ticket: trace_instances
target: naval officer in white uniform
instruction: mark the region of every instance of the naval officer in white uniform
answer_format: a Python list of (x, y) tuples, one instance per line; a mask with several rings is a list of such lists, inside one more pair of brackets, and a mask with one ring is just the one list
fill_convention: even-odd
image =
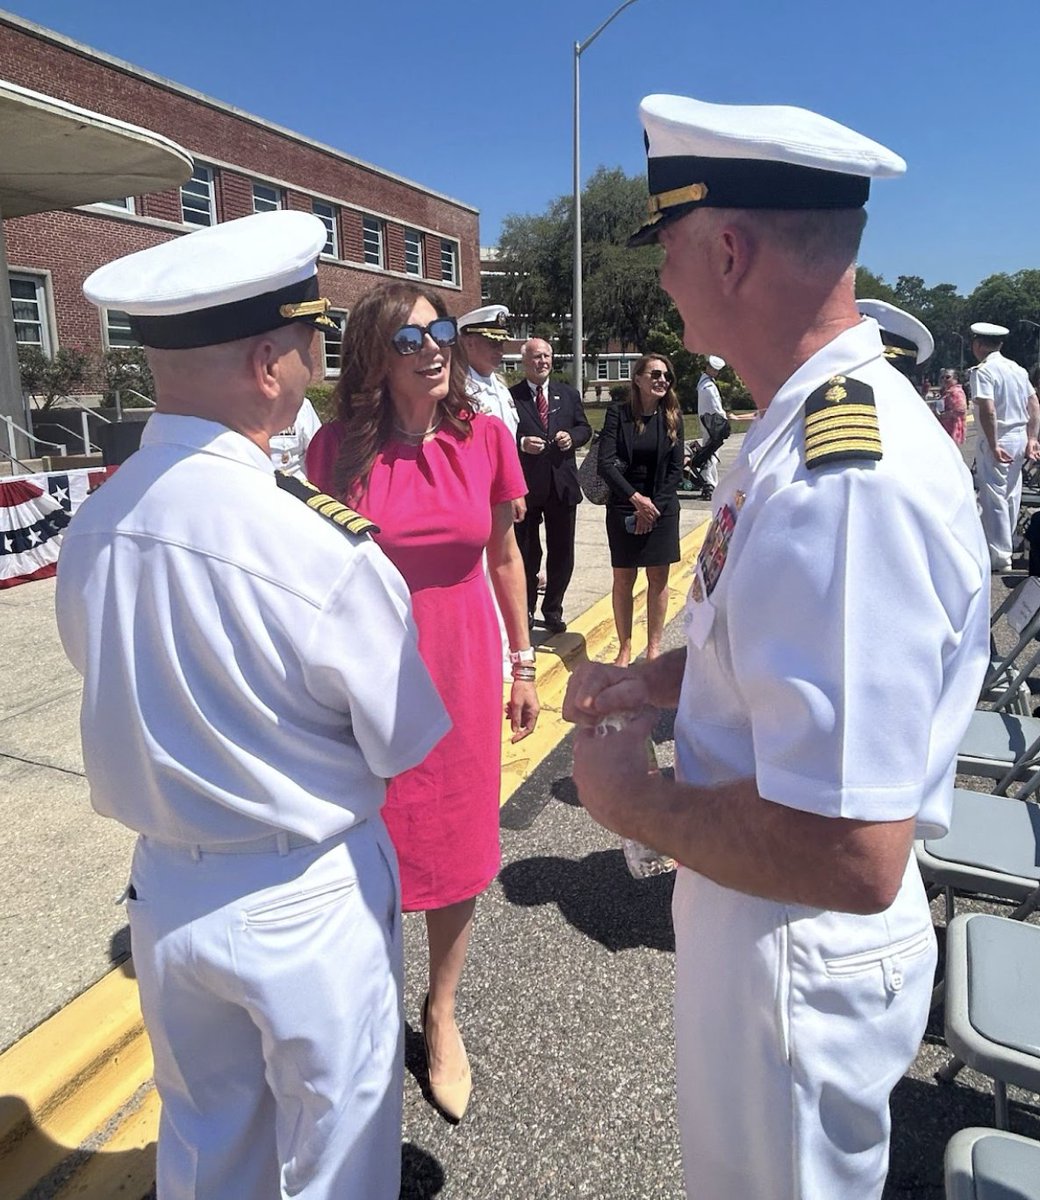
[[(504, 423), (515, 440), (519, 419), (515, 402), (504, 382), (497, 373), (501, 367), (507, 342), (511, 339), (508, 329), (509, 311), (505, 305), (492, 304), (471, 311), (458, 318), (457, 324), (461, 343), (468, 362), (467, 392), (477, 411), (497, 417)], [(511, 679), (512, 668), (508, 635), (490, 580), (485, 556), (485, 570), (499, 625), (502, 650), (504, 680)], [(521, 497), (512, 502), (514, 524), (523, 520), (526, 513), (526, 500)]]
[(305, 476), (304, 465), (307, 447), (321, 426), (321, 421), (310, 400), (304, 396), (300, 409), (291, 425), (271, 436), (269, 443), (271, 460), (276, 469), (294, 475)]
[(1010, 331), (1003, 326), (981, 322), (971, 325), (971, 349), (978, 363), (969, 373), (971, 398), (974, 403), (979, 430), (975, 463), (980, 512), (994, 571), (1008, 571), (1011, 567), (1013, 540), (1020, 510), (1022, 470), (1026, 459), (1034, 460), (1040, 457), (1040, 406), (1025, 369), (1001, 353), (1003, 341)]
[(157, 1163), (158, 1194), (165, 1200), (265, 1200), (291, 1196), (319, 1200), (395, 1200), (399, 1190), (402, 1067), (400, 902), (395, 857), (380, 815), (386, 779), (419, 763), (450, 725), (418, 652), (407, 586), (365, 531), (370, 524), (292, 477), (276, 475), (269, 456), (269, 437), (293, 421), (315, 364), (316, 329), (327, 319), (314, 272), (325, 228), (310, 214), (282, 211), (217, 225), (116, 261), (91, 275), (83, 287), (90, 301), (127, 312), (157, 381), (157, 405), (137, 453), (80, 509), (65, 536), (57, 586), (57, 620), (65, 649), (84, 681), (80, 729), (93, 806), (139, 833), (128, 892), (133, 954), (162, 1106)]
[[(913, 1059), (926, 1024), (937, 953), (930, 912), (911, 849), (914, 836), (939, 836), (948, 824), (957, 745), (970, 718), (987, 663), (989, 596), (986, 550), (967, 472), (957, 451), (906, 381), (886, 364), (877, 325), (856, 313), (853, 275), (870, 178), (902, 174), (904, 162), (883, 146), (816, 114), (793, 108), (721, 106), (673, 96), (650, 96), (640, 108), (648, 140), (651, 219), (634, 242), (658, 238), (666, 253), (660, 277), (684, 320), (688, 349), (717, 348), (745, 380), (761, 413), (714, 498), (714, 518), (700, 554), (686, 610), (686, 648), (628, 669), (591, 664), (572, 677), (564, 713), (578, 720), (574, 774), (582, 802), (602, 824), (679, 859), (673, 906), (677, 953), (676, 1024), (679, 1115), (688, 1195), (699, 1200), (878, 1200), (887, 1171), (890, 1091)], [(602, 713), (676, 704), (676, 782), (646, 774), (643, 741), (653, 725), (649, 713), (601, 740), (592, 731)]]
[[(697, 381), (697, 413), (707, 441), (716, 431), (720, 436), (720, 445), (722, 431), (728, 423), (716, 379), (726, 365), (725, 361), (717, 355), (708, 355), (704, 371)], [(713, 453), (704, 466), (703, 477), (709, 490), (705, 498), (710, 499), (715, 487), (718, 483), (718, 455)]]

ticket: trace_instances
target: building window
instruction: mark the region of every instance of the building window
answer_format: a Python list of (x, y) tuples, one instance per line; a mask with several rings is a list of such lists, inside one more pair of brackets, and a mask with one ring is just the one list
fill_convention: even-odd
[(341, 368), (342, 344), (347, 315), (345, 311), (330, 310), (328, 316), (337, 323), (339, 327), (338, 332), (324, 330), (324, 364), (326, 377), (339, 375)]
[(100, 201), (96, 202), (96, 207), (109, 208), (131, 214), (135, 213), (135, 202), (133, 197), (126, 197), (107, 201)]
[(184, 223), (200, 226), (210, 226), (216, 223), (213, 182), (213, 170), (207, 167), (196, 165), (192, 176), (181, 188), (182, 215)]
[(336, 214), (336, 210), (333, 205), (315, 200), (312, 203), (312, 211), (325, 225), (327, 234), (326, 241), (321, 253), (333, 257), (339, 257)]
[(458, 243), (447, 239), (442, 239), (440, 243), (441, 275), (441, 281), (457, 285), (459, 281), (458, 260)]
[(596, 364), (596, 379), (601, 381), (609, 379), (609, 370), (608, 361), (603, 358), (598, 358)]
[(141, 344), (131, 330), (129, 317), (124, 312), (113, 309), (104, 309), (106, 343), (110, 349), (122, 349), (136, 347)]
[(363, 221), (363, 243), (364, 263), (380, 267), (384, 267), (384, 223), (376, 217), (364, 216)]
[(10, 288), (16, 341), (17, 345), (34, 346), (49, 356), (52, 344), (47, 319), (45, 280), (42, 276), (10, 274)]
[(626, 359), (619, 361), (619, 379), (624, 380), (629, 380), (631, 377), (631, 368), (632, 364), (631, 360)]
[(424, 273), (423, 254), (423, 235), (415, 229), (406, 228), (404, 232), (405, 242), (405, 270), (407, 274), (422, 277)]
[(282, 195), (279, 189), (263, 184), (254, 182), (252, 186), (253, 196), (253, 208), (255, 213), (275, 211), (282, 208)]

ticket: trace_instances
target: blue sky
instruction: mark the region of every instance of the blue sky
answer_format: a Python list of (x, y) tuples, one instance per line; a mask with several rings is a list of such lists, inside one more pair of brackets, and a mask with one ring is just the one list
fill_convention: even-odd
[[(909, 162), (904, 179), (874, 183), (861, 262), (893, 283), (899, 274), (921, 274), (929, 285), (950, 281), (967, 293), (986, 275), (1040, 265), (1040, 0), (878, 0), (868, 5), (838, 0), (635, 0), (582, 56), (582, 176), (601, 164), (641, 174), (645, 167), (636, 107), (648, 92), (673, 92), (718, 102), (795, 104), (818, 110), (890, 146)], [(505, 214), (537, 212), (572, 187), (572, 46), (588, 37), (621, 0), (363, 0), (306, 7), (268, 0), (181, 0), (175, 5), (136, 0), (5, 0), (8, 10), (57, 32), (479, 207), (482, 244), (493, 244)]]

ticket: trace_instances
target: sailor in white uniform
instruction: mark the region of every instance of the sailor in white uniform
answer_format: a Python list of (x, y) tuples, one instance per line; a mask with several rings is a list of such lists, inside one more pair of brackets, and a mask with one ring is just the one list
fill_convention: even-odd
[[(679, 1115), (688, 1196), (703, 1200), (879, 1200), (888, 1169), (889, 1093), (914, 1058), (928, 1015), (936, 954), (930, 911), (912, 852), (914, 836), (941, 836), (948, 823), (957, 747), (975, 704), (988, 656), (989, 593), (986, 551), (968, 474), (959, 454), (904, 378), (887, 366), (877, 324), (856, 313), (853, 274), (870, 177), (900, 175), (905, 164), (886, 147), (800, 108), (717, 106), (675, 96), (650, 96), (640, 109), (648, 139), (651, 219), (634, 241), (660, 240), (666, 251), (661, 280), (684, 320), (687, 348), (717, 347), (745, 380), (761, 412), (720, 488), (687, 603), (687, 648), (626, 670), (592, 663), (574, 674), (563, 711), (584, 726), (576, 733), (574, 775), (583, 804), (602, 824), (679, 860), (673, 903), (677, 953), (676, 1020)], [(604, 713), (676, 704), (676, 780), (646, 775), (644, 744), (653, 710), (602, 740), (591, 729)]]
[(891, 365), (916, 383), (921, 369), (934, 352), (934, 338), (925, 325), (910, 313), (888, 302), (871, 298), (856, 300), (856, 306), (860, 314), (877, 322), (884, 349), (884, 356)]
[(269, 441), (271, 460), (276, 469), (291, 474), (305, 477), (304, 466), (307, 447), (322, 424), (310, 400), (304, 397), (299, 411), (292, 424), (271, 437)]
[[(514, 399), (498, 373), (502, 364), (506, 343), (512, 339), (508, 331), (509, 310), (505, 305), (493, 304), (470, 311), (457, 319), (461, 343), (469, 363), (467, 392), (477, 411), (500, 418), (515, 439), (519, 421)], [(485, 571), (499, 626), (502, 646), (503, 678), (508, 681), (512, 676), (509, 640), (489, 575), (485, 556)], [(521, 498), (513, 501), (513, 523), (522, 521), (526, 513), (526, 501)]]
[(969, 373), (971, 398), (974, 403), (979, 430), (975, 463), (980, 512), (994, 571), (1008, 571), (1011, 567), (1013, 541), (1019, 515), (1024, 461), (1040, 458), (1040, 406), (1025, 369), (1001, 353), (1003, 339), (1010, 333), (1006, 327), (979, 321), (970, 327), (972, 353), (979, 362)]
[[(91, 302), (124, 310), (149, 356), (158, 402), (137, 453), (81, 507), (65, 535), (57, 588), (57, 621), (66, 652), (85, 680), (80, 723), (93, 807), (139, 832), (128, 895), (133, 954), (162, 1106), (158, 1151), (158, 1194), (166, 1200), (305, 1196), (312, 1200), (395, 1200), (399, 1191), (402, 1067), (401, 948), (396, 860), (380, 815), (386, 779), (420, 762), (450, 725), (419, 654), (407, 586), (369, 536), (370, 523), (291, 476), (275, 475), (268, 439), (293, 421), (307, 385), (328, 303), (317, 296), (316, 260), (327, 235), (311, 214), (280, 211), (220, 224), (118, 260), (90, 276), (83, 287)], [(285, 571), (284, 547), (292, 547), (292, 571)]]
[[(726, 366), (725, 360), (716, 355), (709, 355), (706, 361), (706, 368), (699, 378), (697, 385), (697, 412), (706, 439), (710, 438), (714, 430), (728, 421), (716, 381), (718, 375)], [(713, 453), (703, 468), (703, 475), (705, 482), (712, 491), (718, 483), (718, 455)]]

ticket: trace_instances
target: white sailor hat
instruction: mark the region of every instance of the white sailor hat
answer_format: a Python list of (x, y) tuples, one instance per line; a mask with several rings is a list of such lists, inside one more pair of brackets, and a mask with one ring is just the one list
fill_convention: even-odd
[(510, 340), (511, 336), (507, 328), (507, 323), (510, 313), (506, 306), (499, 304), (492, 304), (470, 311), (457, 319), (458, 333), (477, 334), (496, 341)]
[(977, 322), (970, 325), (970, 332), (974, 335), (983, 339), (998, 340), (1005, 338), (1009, 335), (1009, 329), (1000, 325), (984, 322)]
[(93, 272), (82, 285), (85, 295), (93, 304), (127, 312), (133, 333), (144, 346), (163, 349), (187, 349), (235, 341), (299, 322), (321, 329), (339, 328), (327, 315), (330, 301), (318, 297), (317, 258), (328, 237), (323, 222), (309, 213), (281, 210), (251, 216), (208, 227), (119, 259)]
[(725, 360), (716, 355), (709, 355), (707, 359), (707, 363), (713, 370), (720, 371), (725, 368), (726, 364)]
[(630, 247), (654, 242), (662, 225), (698, 207), (781, 209), (843, 209), (863, 207), (868, 197), (870, 178), (901, 176), (907, 167), (903, 159), (875, 141), (814, 112), (790, 106), (742, 106), (713, 104), (680, 96), (649, 95), (640, 104), (648, 157), (649, 221), (628, 240)]
[(923, 364), (934, 352), (934, 338), (923, 323), (909, 313), (889, 303), (875, 299), (857, 299), (856, 306), (861, 314), (874, 319), (880, 327), (885, 357), (899, 365), (912, 360), (914, 365)]

